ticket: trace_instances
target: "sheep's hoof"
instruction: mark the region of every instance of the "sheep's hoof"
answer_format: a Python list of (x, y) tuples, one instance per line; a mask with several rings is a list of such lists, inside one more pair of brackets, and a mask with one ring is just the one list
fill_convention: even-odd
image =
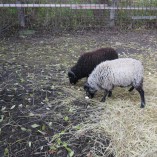
[(141, 104), (140, 108), (144, 108), (146, 106), (143, 104)]
[(107, 100), (103, 98), (102, 98), (100, 102), (105, 102)]
[(112, 96), (112, 92), (108, 94), (108, 97), (111, 97)]

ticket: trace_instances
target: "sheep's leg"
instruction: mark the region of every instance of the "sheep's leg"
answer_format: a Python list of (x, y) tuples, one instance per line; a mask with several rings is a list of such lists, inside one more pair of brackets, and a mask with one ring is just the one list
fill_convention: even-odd
[(135, 89), (139, 92), (141, 99), (141, 106), (139, 107), (144, 108), (145, 104), (144, 89), (143, 91), (142, 87), (139, 87)]
[(105, 102), (106, 98), (107, 95), (110, 94), (110, 91), (105, 90), (103, 98), (102, 97), (101, 102)]
[(129, 90), (129, 92), (133, 91), (134, 87), (132, 86)]
[(111, 97), (112, 95), (112, 91), (109, 91), (108, 93), (108, 97)]

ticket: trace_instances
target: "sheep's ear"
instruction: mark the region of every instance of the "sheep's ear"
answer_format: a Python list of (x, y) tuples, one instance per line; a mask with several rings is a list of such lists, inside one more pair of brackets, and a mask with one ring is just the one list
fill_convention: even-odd
[(68, 76), (71, 77), (71, 76), (76, 77), (74, 73), (74, 71), (73, 73), (70, 69), (68, 72)]

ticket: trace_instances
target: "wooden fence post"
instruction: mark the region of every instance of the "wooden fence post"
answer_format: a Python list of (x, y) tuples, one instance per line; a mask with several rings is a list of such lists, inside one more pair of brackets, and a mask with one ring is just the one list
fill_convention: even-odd
[[(111, 9), (110, 12), (110, 21), (109, 25), (110, 27), (114, 27), (115, 25), (115, 18), (116, 10), (115, 9)], [(117, 7), (118, 3), (118, 0), (112, 0), (111, 8), (112, 7)]]
[[(20, 7), (17, 7), (18, 12), (18, 16), (19, 24), (21, 27), (25, 27), (25, 21), (24, 8)], [(16, 2), (16, 4), (20, 4), (22, 3), (18, 0)]]

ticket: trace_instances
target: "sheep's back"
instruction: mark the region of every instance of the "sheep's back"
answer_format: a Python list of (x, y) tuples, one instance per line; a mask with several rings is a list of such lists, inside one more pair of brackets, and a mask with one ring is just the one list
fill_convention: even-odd
[(95, 68), (91, 74), (88, 79), (88, 82), (91, 86), (96, 88), (97, 89), (101, 87), (108, 90), (112, 89), (113, 86), (124, 86), (122, 87), (128, 86), (132, 84), (136, 86), (138, 86), (141, 82), (143, 78), (143, 67), (141, 62), (137, 60), (130, 58), (120, 58), (122, 59), (118, 59), (110, 61), (106, 61), (101, 63)]
[[(111, 61), (105, 61), (107, 62), (103, 64), (106, 66), (107, 64), (108, 68), (109, 66), (110, 72), (107, 72), (110, 74), (110, 78), (112, 81), (113, 85), (118, 86), (128, 86), (132, 84), (136, 85), (135, 86), (139, 84), (143, 78), (143, 67), (141, 62), (137, 60), (130, 58), (120, 58), (122, 59), (118, 59)], [(105, 69), (104, 70), (105, 72)]]
[(113, 48), (102, 48), (100, 49), (99, 49), (95, 51), (86, 53), (80, 56), (80, 57), (77, 63), (77, 67), (80, 67), (78, 68), (82, 73), (83, 75), (87, 75), (83, 77), (88, 77), (88, 76), (98, 64), (107, 60), (113, 60), (118, 58), (118, 54), (117, 53)]

